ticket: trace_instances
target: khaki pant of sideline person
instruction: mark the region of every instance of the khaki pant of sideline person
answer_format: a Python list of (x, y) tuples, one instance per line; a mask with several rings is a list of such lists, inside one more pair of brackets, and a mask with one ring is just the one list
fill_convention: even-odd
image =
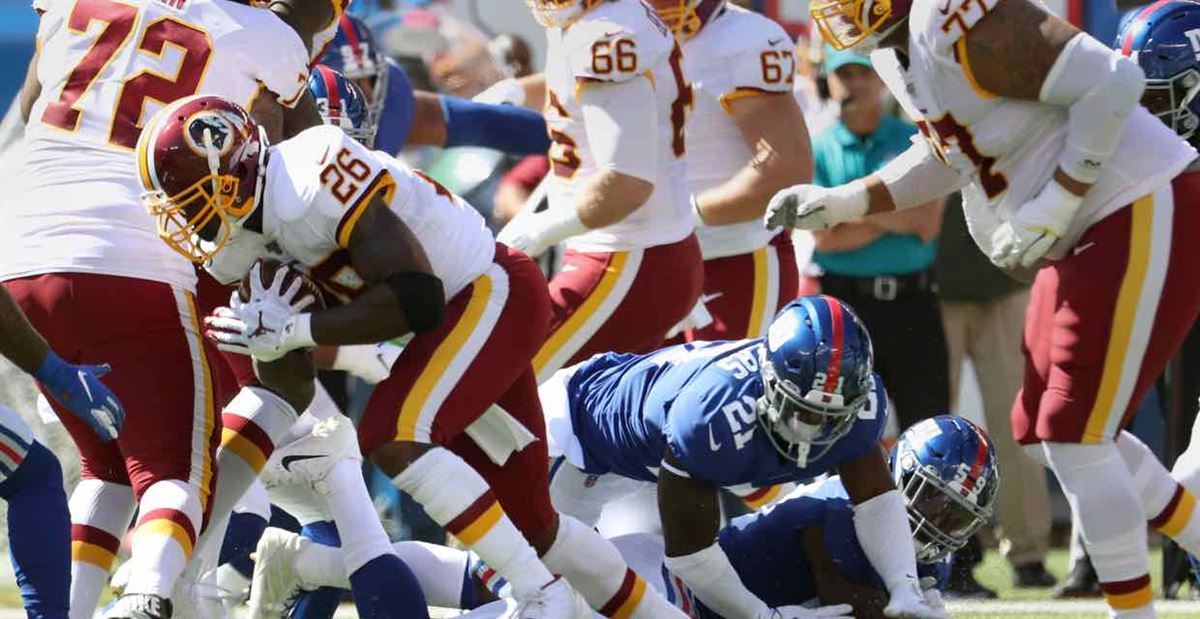
[(1001, 529), (1000, 551), (1014, 567), (1043, 560), (1047, 549), (1051, 522), (1048, 491), (1043, 467), (1026, 456), (1013, 439), (1010, 430), (1010, 415), (1014, 399), (1021, 385), (1024, 362), (1020, 348), (1025, 309), (1029, 296), (1028, 291), (1020, 290), (990, 302), (942, 302), (942, 311), (950, 361), (951, 411), (956, 409), (964, 357), (970, 357), (978, 377), (987, 428), (995, 446), (1001, 480), (996, 513)]

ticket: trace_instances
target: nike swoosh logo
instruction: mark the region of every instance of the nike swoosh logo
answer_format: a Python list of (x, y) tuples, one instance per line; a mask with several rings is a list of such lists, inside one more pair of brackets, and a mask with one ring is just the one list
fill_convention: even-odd
[(1093, 241), (1076, 247), (1073, 250), (1073, 255), (1076, 256), (1080, 254), (1090, 248), (1097, 243)]
[(948, 15), (949, 11), (950, 0), (943, 0), (937, 10), (943, 15)]
[(281, 463), (284, 469), (291, 472), (290, 465), (295, 462), (312, 459), (326, 457), (326, 456), (318, 454), (316, 455), (298, 455), (286, 456), (282, 459)]
[(713, 434), (713, 430), (710, 425), (708, 429), (709, 435), (709, 439), (710, 449), (713, 451), (718, 451), (722, 445), (716, 441)]
[(723, 292), (719, 292), (715, 293), (709, 294), (701, 296), (702, 303), (708, 303), (721, 297), (724, 296)]
[(771, 47), (773, 47), (784, 40), (784, 38), (780, 38), (776, 39), (769, 39), (767, 44)]

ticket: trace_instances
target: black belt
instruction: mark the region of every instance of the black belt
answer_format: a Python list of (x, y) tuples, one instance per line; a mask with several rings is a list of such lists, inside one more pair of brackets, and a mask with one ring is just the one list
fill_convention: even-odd
[(891, 301), (907, 293), (928, 291), (936, 286), (928, 270), (917, 273), (893, 276), (850, 276), (825, 273), (820, 278), (824, 292), (837, 296), (838, 292), (870, 297), (883, 301)]

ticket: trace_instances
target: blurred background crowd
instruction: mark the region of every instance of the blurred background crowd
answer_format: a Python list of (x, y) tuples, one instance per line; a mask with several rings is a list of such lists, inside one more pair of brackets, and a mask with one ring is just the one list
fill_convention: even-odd
[[(816, 235), (795, 234), (802, 293), (821, 291), (839, 297), (855, 308), (873, 335), (877, 369), (889, 386), (900, 427), (949, 411), (968, 417), (990, 428), (1003, 478), (994, 529), (956, 558), (950, 592), (963, 598), (995, 595), (972, 576), (985, 547), (996, 547), (1010, 567), (1013, 587), (1051, 587), (1057, 580), (1045, 567), (1048, 548), (1071, 544), (1070, 512), (1051, 477), (1017, 448), (1008, 431), (1010, 410), (1024, 370), (1020, 347), (1027, 288), (994, 268), (970, 239), (956, 197), (899, 213), (846, 224)], [(471, 98), (501, 79), (536, 73), (543, 64), (544, 35), (521, 0), (355, 0), (351, 11), (364, 18), (387, 53), (406, 70), (415, 88)], [(866, 57), (850, 52), (833, 52), (809, 36), (806, 0), (729, 0), (771, 16), (796, 38), (797, 72), (794, 89), (812, 136), (816, 183), (832, 187), (872, 173), (905, 149), (917, 128), (901, 115)], [(526, 206), (549, 168), (546, 157), (515, 158), (479, 148), (410, 148), (403, 157), (479, 209), (497, 230)], [(1168, 463), (1185, 447), (1200, 396), (1200, 332), (1195, 328), (1187, 346), (1142, 404), (1132, 430)], [(0, 2), (0, 110), (9, 108), (31, 56), (37, 18), (23, 1)], [(378, 507), (394, 538), (441, 541), (444, 534), (385, 478), (366, 467)], [(1112, 40), (1122, 10), (1138, 3), (1091, 0), (1049, 0), (1045, 4), (1103, 40)], [(1093, 572), (1075, 543), (1069, 575), (1057, 583), (1057, 596), (1100, 596)], [(369, 388), (344, 374), (329, 372), (321, 378), (351, 416), (362, 410)], [(7, 367), (0, 369), (0, 401), (23, 411), (33, 410), (34, 388)], [(63, 454), (74, 449), (64, 432), (31, 420), (67, 467), (79, 460)], [(1168, 597), (1188, 573), (1184, 557), (1166, 548), (1164, 562)], [(0, 198), (5, 177), (15, 167), (0, 153)]]

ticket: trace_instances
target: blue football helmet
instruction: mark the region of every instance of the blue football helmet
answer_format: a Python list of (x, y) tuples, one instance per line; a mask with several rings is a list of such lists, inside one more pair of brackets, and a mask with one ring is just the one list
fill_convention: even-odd
[(814, 295), (792, 301), (781, 310), (770, 325), (763, 350), (760, 371), (764, 386), (764, 394), (758, 405), (758, 419), (772, 443), (781, 454), (803, 466), (827, 453), (837, 441), (849, 432), (858, 414), (867, 405), (873, 386), (873, 351), (866, 328), (848, 306), (833, 297)]
[(358, 86), (330, 67), (318, 64), (311, 70), (307, 85), (308, 89), (315, 99), (319, 114), (325, 124), (337, 126), (360, 143), (370, 148), (373, 144), (377, 127), (368, 112), (364, 96)]
[(905, 497), (910, 524), (913, 531), (917, 561), (924, 563), (932, 563), (963, 547), (981, 526), (990, 520), (997, 495), (999, 480), (994, 447), (984, 431), (970, 421), (954, 415), (943, 415), (921, 421), (907, 429), (899, 438), (891, 453), (890, 464), (893, 479)]
[(378, 125), (386, 97), (389, 71), (386, 57), (377, 42), (371, 30), (361, 18), (344, 13), (340, 18), (338, 28), (325, 53), (320, 62), (339, 72), (356, 83), (366, 96), (366, 102), (374, 124)]
[(1146, 88), (1142, 98), (1142, 105), (1185, 139), (1194, 145), (1200, 144), (1200, 89), (1200, 3), (1186, 0), (1171, 0), (1133, 11), (1125, 18), (1113, 46), (1137, 62), (1146, 75)]

